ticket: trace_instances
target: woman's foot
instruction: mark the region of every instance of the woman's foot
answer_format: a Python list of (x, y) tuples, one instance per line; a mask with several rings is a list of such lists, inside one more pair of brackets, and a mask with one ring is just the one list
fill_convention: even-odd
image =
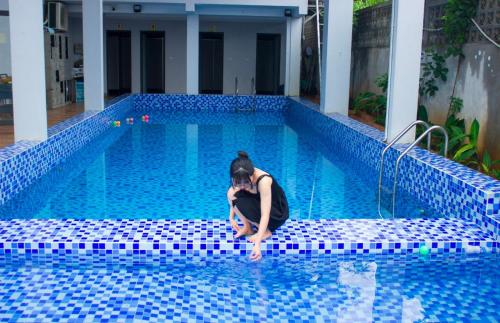
[(239, 238), (245, 235), (253, 235), (255, 233), (252, 229), (251, 227), (244, 227), (237, 231), (237, 232), (234, 237), (235, 238)]
[[(270, 230), (266, 230), (262, 237), (261, 241), (263, 241), (271, 237), (272, 236), (272, 232)], [(256, 234), (253, 234), (249, 239), (250, 242), (255, 243), (256, 241)]]

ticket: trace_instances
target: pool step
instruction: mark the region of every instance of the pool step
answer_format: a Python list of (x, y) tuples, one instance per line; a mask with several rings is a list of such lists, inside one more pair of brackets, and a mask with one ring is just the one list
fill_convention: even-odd
[[(234, 240), (233, 233), (228, 221), (220, 220), (13, 220), (0, 222), (0, 255), (5, 254), (111, 254), (202, 255), (235, 254), (246, 255), (250, 253), (253, 245), (244, 239)], [(356, 220), (290, 220), (269, 239), (262, 244), (263, 254), (397, 254), (416, 253), (422, 245), (426, 245), (432, 253), (498, 252), (498, 244), (492, 236), (484, 232), (474, 224), (460, 219), (439, 219)]]

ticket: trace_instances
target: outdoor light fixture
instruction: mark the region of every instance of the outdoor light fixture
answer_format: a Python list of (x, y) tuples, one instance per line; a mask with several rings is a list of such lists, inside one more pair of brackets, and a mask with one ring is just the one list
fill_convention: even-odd
[(285, 9), (284, 11), (284, 15), (287, 17), (291, 17), (292, 15), (292, 10), (290, 9)]
[(140, 13), (142, 10), (142, 6), (139, 4), (134, 4), (133, 7), (133, 11), (136, 13)]

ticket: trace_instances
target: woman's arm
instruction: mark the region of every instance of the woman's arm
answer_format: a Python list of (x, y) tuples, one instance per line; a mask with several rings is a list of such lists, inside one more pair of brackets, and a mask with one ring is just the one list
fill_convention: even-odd
[(259, 225), (258, 232), (248, 240), (255, 243), (250, 257), (250, 259), (254, 261), (258, 261), (262, 258), (261, 251), (261, 243), (268, 228), (270, 217), (271, 206), (272, 198), (272, 194), (271, 189), (272, 179), (268, 177), (262, 179), (259, 183), (258, 189), (260, 193), (261, 203), (261, 219)]
[(267, 231), (270, 218), (271, 205), (272, 201), (272, 190), (271, 192), (272, 179), (269, 177), (264, 177), (259, 183), (259, 189), (261, 201), (261, 218), (255, 242), (259, 242), (263, 239), (264, 235)]

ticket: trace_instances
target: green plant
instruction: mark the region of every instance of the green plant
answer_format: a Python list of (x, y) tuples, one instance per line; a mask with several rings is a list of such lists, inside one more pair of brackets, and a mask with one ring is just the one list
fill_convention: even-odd
[(353, 4), (353, 24), (354, 28), (356, 28), (358, 23), (358, 12), (363, 9), (381, 4), (389, 1), (387, 0), (355, 0)]
[[(379, 124), (384, 125), (386, 112), (387, 98), (384, 94), (378, 95), (372, 92), (362, 92), (354, 99), (352, 104), (354, 113), (359, 115), (360, 111), (364, 111), (375, 117), (375, 122)], [(388, 79), (387, 72), (378, 77), (375, 82), (378, 87), (382, 90), (382, 92), (386, 93), (387, 89)]]
[[(448, 152), (448, 156), (453, 156), (456, 152), (463, 144), (464, 141), (467, 137), (465, 126), (465, 120), (456, 115), (462, 110), (462, 100), (458, 98), (450, 98), (450, 100), (454, 101), (453, 108), (448, 112), (448, 116), (443, 126), (447, 132), (449, 137)], [(443, 136), (439, 131), (433, 134), (434, 140), (432, 144), (432, 149), (438, 151), (442, 154), (444, 153), (444, 140)], [(432, 126), (432, 122), (429, 121), (427, 110), (424, 105), (418, 106), (417, 119), (427, 122)], [(424, 131), (422, 127), (418, 127), (416, 133), (418, 138)]]
[(468, 142), (462, 146), (454, 153), (453, 158), (456, 161), (468, 164), (467, 163), (474, 159), (477, 160), (478, 154), (477, 152), (478, 148), (477, 143), (479, 135), (479, 122), (475, 119), (471, 124), (469, 133), (462, 138), (468, 138)]
[(486, 151), (485, 151), (481, 160), (473, 161), (470, 162), (470, 164), (476, 166), (478, 170), (479, 170), (486, 174), (495, 178), (500, 179), (500, 170), (493, 168), (497, 165), (500, 165), (500, 160), (492, 160), (488, 152)]
[[(418, 106), (417, 115), (417, 120), (420, 120), (432, 125), (432, 124), (429, 120), (427, 109), (424, 105), (420, 105)], [(418, 126), (416, 129), (416, 138), (420, 137), (425, 130), (425, 128), (421, 126)], [(427, 139), (426, 138), (424, 143), (427, 147)]]
[(471, 23), (471, 19), (474, 18), (477, 12), (478, 0), (448, 0), (448, 1), (445, 7), (445, 12), (442, 18), (443, 22), (443, 31), (448, 41), (447, 56), (463, 56), (462, 47), (467, 40), (467, 36)]
[(453, 97), (450, 97), (450, 103), (449, 107), (448, 116), (451, 115), (455, 115), (458, 113), (460, 113), (463, 107), (463, 101), (461, 98), (455, 97), (451, 96)]
[(353, 9), (355, 12), (363, 9), (381, 4), (388, 1), (389, 0), (355, 0), (353, 5)]
[(427, 109), (424, 105), (420, 105), (418, 106), (417, 115), (417, 119), (425, 122), (429, 123), (429, 121)]
[(375, 122), (380, 124), (384, 124), (385, 119), (386, 107), (386, 101), (387, 99), (385, 95), (378, 95), (374, 93), (370, 92), (363, 92), (356, 97), (353, 102), (353, 109), (354, 113), (359, 115), (361, 111), (366, 112), (375, 117)]
[(446, 60), (444, 56), (440, 55), (437, 51), (433, 49), (425, 50), (422, 57), (423, 62), (421, 63), (422, 69), (422, 76), (420, 77), (419, 92), (420, 96), (425, 96), (434, 97), (438, 89), (436, 82), (439, 80), (446, 82), (447, 80), (447, 74), (449, 70), (446, 66)]
[(387, 93), (388, 83), (388, 73), (385, 73), (381, 75), (375, 80), (375, 84), (381, 89), (383, 93)]
[(458, 149), (453, 156), (453, 159), (470, 167), (475, 167), (477, 170), (495, 178), (500, 179), (500, 170), (495, 168), (498, 165), (500, 165), (500, 160), (492, 160), (488, 152), (484, 151), (481, 159), (478, 151), (478, 141), (480, 126), (478, 121), (475, 118), (470, 127), (469, 134), (465, 135), (468, 139), (468, 143), (465, 144)]
[(359, 115), (361, 111), (366, 111), (368, 105), (372, 104), (373, 99), (376, 95), (375, 93), (369, 92), (363, 92), (357, 95), (353, 101), (353, 109), (354, 113)]

